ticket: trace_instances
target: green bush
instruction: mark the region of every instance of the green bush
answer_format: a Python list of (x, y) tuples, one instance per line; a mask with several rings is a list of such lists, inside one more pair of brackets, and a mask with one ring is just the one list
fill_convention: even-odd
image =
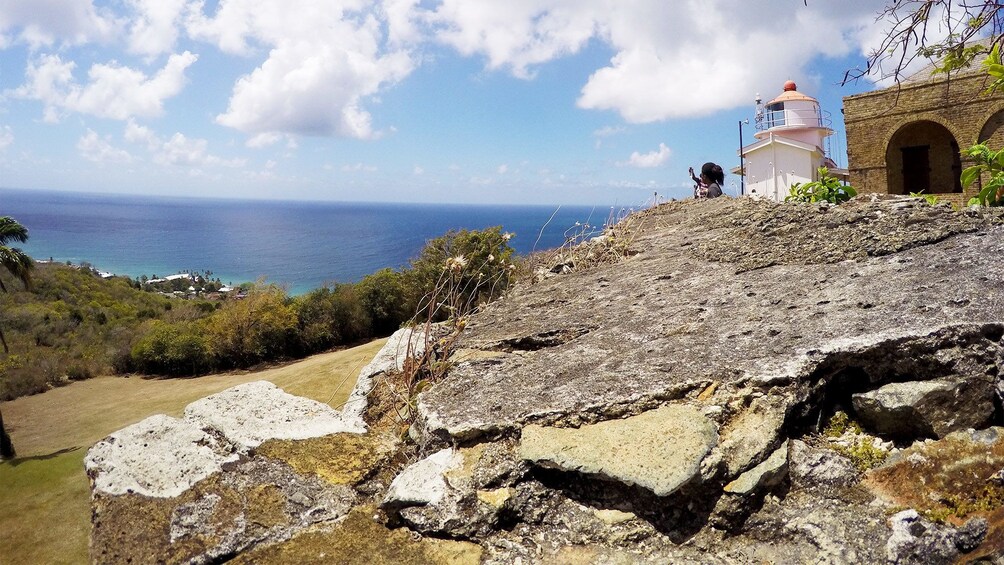
[(211, 367), (209, 347), (198, 324), (193, 322), (172, 324), (161, 321), (154, 321), (132, 349), (131, 354), (132, 365), (140, 371), (153, 374), (172, 375), (193, 375), (207, 372)]
[(511, 235), (501, 231), (501, 225), (478, 231), (450, 231), (445, 235), (427, 242), (418, 258), (412, 261), (410, 270), (405, 272), (405, 280), (420, 319), (444, 320), (452, 316), (462, 316), (480, 304), (501, 296), (510, 286), (512, 279), (512, 261), (513, 249), (507, 244)]
[(785, 198), (785, 202), (804, 202), (813, 203), (822, 201), (838, 204), (846, 201), (857, 195), (856, 189), (849, 185), (842, 185), (839, 179), (830, 175), (827, 167), (822, 167), (818, 169), (819, 180), (806, 183), (796, 183), (791, 186), (790, 194)]
[(990, 178), (977, 195), (969, 200), (968, 205), (995, 206), (1004, 205), (1004, 149), (994, 151), (984, 144), (980, 143), (963, 150), (963, 155), (970, 157), (977, 163), (965, 169), (961, 176), (961, 183), (964, 189), (968, 188), (985, 173)]

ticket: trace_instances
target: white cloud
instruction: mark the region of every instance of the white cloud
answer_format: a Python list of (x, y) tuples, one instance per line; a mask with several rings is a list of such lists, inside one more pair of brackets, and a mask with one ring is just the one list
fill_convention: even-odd
[(253, 135), (276, 132), (310, 135), (335, 135), (364, 139), (380, 137), (365, 106), (370, 97), (407, 76), (416, 65), (404, 47), (387, 47), (383, 18), (390, 18), (389, 29), (398, 43), (412, 34), (404, 26), (414, 8), (405, 2), (388, 2), (386, 12), (361, 0), (331, 0), (324, 2), (309, 0), (259, 0), (255, 2), (224, 1), (212, 18), (198, 12), (187, 19), (188, 31), (195, 38), (215, 42), (224, 51), (251, 56), (258, 49), (267, 49), (268, 58), (252, 72), (240, 78), (234, 86), (226, 111), (216, 117), (218, 123)]
[(252, 148), (263, 148), (274, 144), (280, 141), (284, 137), (280, 134), (275, 132), (263, 132), (252, 137), (246, 141), (245, 146)]
[(163, 165), (181, 166), (188, 167), (219, 166), (235, 168), (244, 166), (247, 160), (238, 158), (226, 159), (208, 153), (208, 141), (204, 139), (189, 138), (179, 132), (174, 133), (170, 138), (162, 138), (145, 126), (140, 126), (131, 120), (125, 125), (124, 138), (129, 142), (145, 145), (154, 162)]
[[(431, 19), (438, 25), (437, 38), (466, 55), (484, 55), (488, 69), (507, 69), (518, 77), (532, 77), (535, 66), (580, 50), (591, 40), (601, 40), (615, 52), (609, 65), (596, 70), (584, 84), (577, 104), (582, 108), (617, 111), (628, 122), (639, 123), (698, 116), (748, 103), (757, 90), (773, 91), (789, 77), (799, 75), (807, 63), (817, 56), (841, 56), (856, 48), (856, 34), (874, 22), (875, 4), (869, 0), (851, 0), (786, 6), (783, 10), (765, 10), (760, 4), (743, 0), (722, 0), (703, 2), (666, 2), (662, 0), (637, 0), (627, 5), (606, 0), (510, 0), (502, 4), (493, 0), (443, 0)], [(779, 17), (788, 23), (778, 26)], [(826, 29), (825, 33), (805, 32)]]
[(83, 157), (93, 162), (100, 163), (119, 163), (132, 161), (132, 156), (125, 150), (117, 148), (111, 145), (108, 135), (104, 138), (100, 137), (95, 131), (88, 129), (86, 134), (79, 139), (76, 146)]
[(197, 60), (197, 56), (187, 51), (179, 55), (172, 55), (163, 68), (150, 78), (142, 72), (116, 63), (92, 65), (88, 73), (88, 84), (81, 85), (74, 80), (73, 73), (76, 64), (71, 61), (64, 62), (59, 55), (44, 55), (28, 63), (25, 84), (11, 92), (15, 97), (38, 100), (44, 104), (43, 116), (46, 122), (57, 122), (65, 112), (74, 112), (118, 120), (124, 120), (134, 117), (155, 117), (163, 114), (163, 101), (179, 93), (185, 82), (184, 71)]
[(178, 38), (180, 24), (184, 13), (189, 9), (189, 4), (195, 4), (186, 0), (127, 0), (127, 4), (132, 8), (135, 14), (128, 31), (128, 44), (130, 52), (148, 56), (171, 52)]
[(508, 165), (506, 164), (501, 164), (497, 169), (497, 174), (501, 174), (499, 175), (506, 174), (508, 171)]
[(3, 151), (13, 144), (14, 140), (14, 135), (13, 131), (10, 126), (4, 125), (0, 130), (0, 151)]
[(347, 164), (342, 166), (341, 169), (342, 172), (374, 172), (378, 170), (376, 166), (366, 164), (362, 163), (357, 163), (353, 164)]
[(659, 148), (648, 153), (642, 154), (636, 151), (632, 153), (627, 162), (618, 162), (618, 166), (628, 166), (640, 168), (651, 168), (663, 165), (670, 158), (671, 151), (664, 143), (660, 143)]
[(119, 31), (123, 21), (108, 10), (95, 7), (91, 0), (0, 0), (0, 47), (7, 43), (23, 43), (34, 49), (59, 45), (78, 45), (93, 41), (106, 42), (113, 38)]
[(413, 169), (413, 175), (418, 176), (423, 175), (425, 171), (421, 166), (415, 166)]
[[(465, 55), (481, 54), (487, 57), (487, 66), (491, 69), (508, 68), (518, 78), (531, 78), (534, 74), (531, 67), (558, 57), (577, 52), (598, 32), (598, 22), (588, 2), (573, 0), (510, 0), (503, 2), (492, 0), (443, 0), (430, 19), (439, 26), (437, 36), (440, 41), (452, 46)], [(619, 6), (608, 6), (610, 10), (617, 11)]]
[(593, 132), (593, 136), (600, 138), (608, 137), (614, 135), (620, 134), (625, 132), (626, 128), (622, 126), (605, 126), (605, 127), (598, 129)]

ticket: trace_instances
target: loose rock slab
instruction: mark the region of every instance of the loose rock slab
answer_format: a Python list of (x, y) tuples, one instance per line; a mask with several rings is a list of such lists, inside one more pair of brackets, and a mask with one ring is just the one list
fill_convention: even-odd
[(364, 433), (365, 429), (361, 423), (346, 419), (336, 410), (325, 404), (309, 399), (288, 394), (268, 381), (257, 381), (233, 387), (190, 404), (185, 408), (185, 418), (203, 427), (215, 429), (245, 450), (256, 448), (267, 439), (305, 439), (343, 432)]
[(112, 434), (92, 447), (85, 457), (84, 464), (95, 490), (111, 495), (135, 493), (153, 497), (176, 497), (197, 482), (219, 471), (224, 462), (236, 460), (237, 456), (225, 442), (221, 443), (191, 422), (163, 415), (155, 415)]
[(601, 476), (627, 484), (641, 486), (660, 496), (667, 496), (692, 480), (700, 473), (701, 463), (717, 444), (718, 436), (715, 426), (696, 409), (681, 405), (671, 405), (621, 420), (613, 420), (571, 429), (530, 425), (523, 428), (520, 453), (523, 458), (541, 466)]
[(994, 384), (989, 378), (979, 379), (940, 379), (932, 381), (891, 383), (872, 391), (853, 395), (852, 399), (855, 412), (861, 422), (878, 433), (902, 437), (932, 436), (940, 438), (952, 432), (973, 428), (978, 429), (990, 422), (994, 414)]

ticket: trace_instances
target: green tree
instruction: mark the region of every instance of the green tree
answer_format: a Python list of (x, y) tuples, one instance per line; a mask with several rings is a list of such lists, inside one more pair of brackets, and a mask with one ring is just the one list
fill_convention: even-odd
[[(12, 218), (6, 217), (0, 217), (0, 265), (10, 273), (16, 280), (20, 280), (26, 287), (30, 287), (31, 281), (30, 273), (34, 265), (32, 259), (18, 248), (8, 246), (8, 242), (26, 242), (28, 238), (28, 230)], [(0, 413), (0, 459), (11, 458), (15, 456), (15, 450), (11, 440), (3, 425), (2, 413)], [(0, 329), (0, 338), (5, 354), (9, 354), (9, 348), (1, 327)], [(0, 278), (0, 291), (7, 293), (7, 288)]]

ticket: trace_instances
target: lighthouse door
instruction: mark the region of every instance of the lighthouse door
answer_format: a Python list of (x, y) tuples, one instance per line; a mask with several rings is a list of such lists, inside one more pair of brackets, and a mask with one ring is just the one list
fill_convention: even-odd
[(930, 177), (929, 146), (925, 145), (923, 146), (905, 147), (901, 148), (903, 160), (903, 183), (904, 193), (917, 192), (930, 193)]

